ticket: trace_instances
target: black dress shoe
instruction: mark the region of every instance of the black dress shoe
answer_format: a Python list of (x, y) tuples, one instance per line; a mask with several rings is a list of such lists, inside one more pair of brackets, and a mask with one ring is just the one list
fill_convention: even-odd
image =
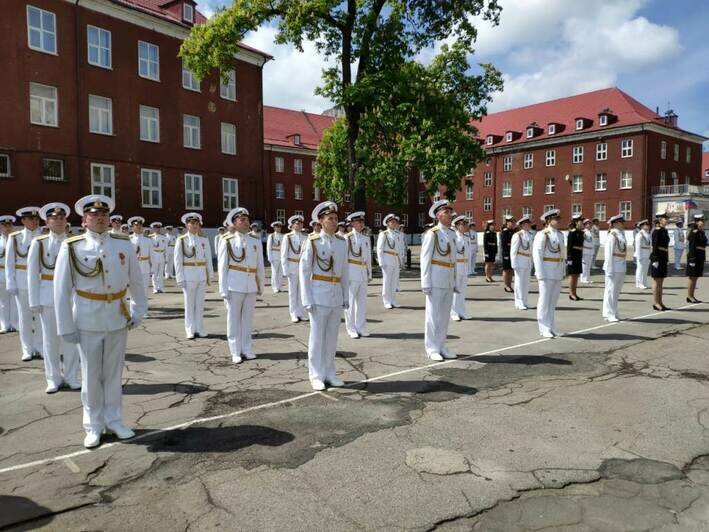
[(662, 308), (662, 310), (665, 311), (672, 310), (668, 307), (666, 307), (663, 303)]
[(661, 306), (653, 304), (652, 308), (657, 311), (662, 311), (665, 309)]

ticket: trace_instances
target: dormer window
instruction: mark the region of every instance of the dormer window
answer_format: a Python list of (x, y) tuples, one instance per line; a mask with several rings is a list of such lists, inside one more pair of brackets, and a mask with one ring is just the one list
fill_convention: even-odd
[(582, 130), (584, 127), (584, 120), (582, 119), (576, 119), (576, 123), (575, 121), (576, 126), (576, 130)]
[(533, 127), (529, 127), (526, 131), (526, 138), (533, 138), (534, 134), (534, 129)]
[(604, 114), (601, 114), (599, 118), (599, 125), (602, 126), (606, 126), (608, 123), (608, 115)]
[(190, 23), (194, 23), (194, 8), (191, 4), (187, 3), (183, 3), (183, 21)]
[(298, 134), (297, 134), (293, 136), (293, 143), (296, 145), (300, 145), (301, 143), (301, 136)]
[(556, 125), (554, 124), (549, 124), (548, 127), (548, 135), (554, 135), (556, 132)]
[(512, 142), (513, 140), (513, 133), (511, 132), (507, 132), (506, 135), (506, 142)]
[(492, 145), (493, 143), (493, 137), (492, 135), (488, 135), (486, 139), (486, 145)]

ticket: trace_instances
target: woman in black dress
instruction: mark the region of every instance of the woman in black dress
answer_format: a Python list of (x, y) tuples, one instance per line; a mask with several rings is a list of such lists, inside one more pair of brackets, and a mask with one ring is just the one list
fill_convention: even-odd
[(651, 263), (650, 274), (653, 279), (653, 309), (660, 311), (669, 310), (662, 302), (664, 277), (667, 277), (667, 268), (669, 257), (668, 250), (670, 239), (666, 226), (668, 222), (668, 215), (664, 212), (660, 212), (656, 214), (656, 226), (651, 235), (652, 247), (650, 258)]
[(687, 238), (687, 261), (686, 272), (688, 279), (688, 294), (686, 300), (689, 303), (701, 303), (694, 295), (698, 278), (703, 276), (703, 271), (706, 258), (706, 247), (708, 239), (704, 230), (704, 224), (705, 220), (703, 215), (699, 214), (694, 216), (694, 224), (690, 228)]
[(515, 232), (515, 221), (514, 217), (510, 215), (506, 215), (505, 218), (504, 226), (500, 233), (500, 248), (502, 259), (503, 280), (505, 292), (511, 293), (513, 292), (512, 285), (513, 271), (511, 261), (511, 245), (512, 237)]
[(569, 299), (575, 301), (583, 300), (577, 294), (577, 289), (579, 276), (582, 272), (584, 235), (582, 228), (582, 215), (579, 214), (572, 217), (572, 221), (569, 225), (569, 230), (567, 240), (567, 257), (566, 266), (569, 284)]
[(485, 260), (484, 269), (486, 278), (486, 282), (494, 282), (492, 276), (497, 253), (497, 234), (495, 230), (495, 224), (494, 220), (488, 220), (484, 233), (484, 254)]

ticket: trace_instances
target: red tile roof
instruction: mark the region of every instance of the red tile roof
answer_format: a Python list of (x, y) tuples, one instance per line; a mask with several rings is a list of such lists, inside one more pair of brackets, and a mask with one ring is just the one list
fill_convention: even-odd
[(297, 134), (301, 136), (301, 144), (297, 147), (316, 150), (324, 132), (334, 121), (334, 117), (268, 106), (264, 106), (264, 144), (295, 147), (292, 136)]
[[(583, 132), (651, 122), (664, 124), (664, 119), (653, 111), (616, 87), (595, 91), (490, 114), (474, 124), (479, 129), (479, 138), (484, 139), (489, 135), (503, 137), (492, 145), (496, 147), (522, 143), (528, 141), (563, 136), (579, 132), (575, 128), (575, 120), (582, 117), (592, 121), (591, 125), (584, 128)], [(618, 118), (616, 122), (600, 127), (598, 114), (607, 109)], [(526, 139), (526, 128), (535, 122), (544, 130), (532, 139)], [(547, 127), (550, 122), (565, 126), (561, 133), (558, 127), (556, 135), (547, 135)], [(510, 142), (505, 141), (504, 136), (507, 131), (521, 132), (521, 136)]]

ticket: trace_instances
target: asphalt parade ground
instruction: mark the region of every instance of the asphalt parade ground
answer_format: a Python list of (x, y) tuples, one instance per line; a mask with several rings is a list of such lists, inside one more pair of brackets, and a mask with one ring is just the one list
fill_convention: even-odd
[[(435, 363), (425, 357), (423, 346), (424, 299), (414, 270), (403, 277), (396, 310), (382, 308), (380, 277), (369, 286), (368, 313), (369, 338), (350, 339), (341, 324), (336, 368), (346, 387), (313, 393), (307, 377), (308, 322), (290, 323), (286, 293), (272, 294), (269, 288), (256, 304), (254, 348), (258, 358), (235, 366), (227, 353), (225, 308), (212, 283), (205, 310), (208, 338), (185, 340), (181, 294), (170, 280), (165, 294), (151, 295), (149, 319), (129, 334), (124, 381), (124, 420), (138, 435), (122, 443), (108, 436), (97, 450), (84, 450), (79, 392), (64, 390), (47, 396), (41, 359), (21, 363), (17, 333), (0, 336), (0, 530), (287, 530), (516, 530), (709, 530), (709, 303), (686, 304), (686, 277), (674, 276), (666, 279), (665, 313), (652, 310), (651, 291), (634, 289), (634, 274), (627, 274), (620, 302), (621, 323), (605, 323), (601, 316), (603, 280), (600, 270), (578, 291), (583, 301), (570, 301), (564, 288), (556, 315), (563, 337), (547, 340), (538, 335), (535, 310), (514, 310), (512, 294), (504, 293), (499, 275), (491, 285), (479, 274), (469, 279), (467, 308), (472, 320), (451, 323), (448, 343), (459, 359)], [(696, 298), (709, 302), (709, 281), (700, 278)], [(536, 281), (531, 282), (530, 305), (536, 303)]]

